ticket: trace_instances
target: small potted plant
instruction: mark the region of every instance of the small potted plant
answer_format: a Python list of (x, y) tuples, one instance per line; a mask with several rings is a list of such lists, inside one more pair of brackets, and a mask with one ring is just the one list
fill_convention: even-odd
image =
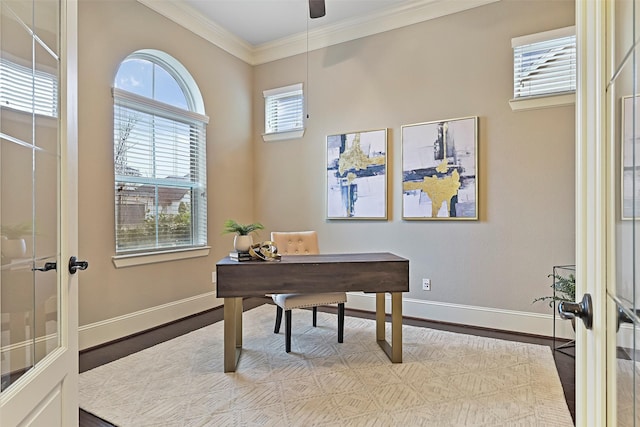
[(563, 276), (559, 274), (551, 274), (547, 277), (553, 277), (554, 279), (551, 287), (555, 289), (554, 295), (545, 296), (534, 299), (533, 303), (540, 301), (548, 301), (548, 306), (553, 307), (553, 302), (563, 302), (561, 301), (575, 302), (575, 274), (570, 274)]
[(239, 252), (247, 252), (253, 243), (253, 239), (250, 233), (256, 232), (265, 228), (261, 223), (241, 224), (233, 220), (227, 220), (224, 224), (223, 234), (228, 233), (235, 233), (236, 235), (234, 239), (234, 249)]
[[(548, 301), (549, 307), (553, 307), (554, 303), (565, 302), (575, 302), (575, 274), (571, 273), (564, 275), (557, 273), (547, 276), (553, 278), (553, 282), (550, 288), (554, 289), (554, 294), (537, 298), (533, 300), (532, 304), (539, 301)], [(571, 319), (572, 327), (574, 326), (575, 319)]]

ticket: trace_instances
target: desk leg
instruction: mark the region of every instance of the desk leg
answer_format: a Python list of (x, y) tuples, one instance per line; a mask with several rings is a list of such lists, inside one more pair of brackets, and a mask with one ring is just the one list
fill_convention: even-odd
[(402, 292), (391, 292), (392, 303), (391, 307), (392, 311), (391, 316), (391, 345), (386, 341), (385, 332), (385, 293), (376, 293), (376, 338), (378, 343), (393, 363), (402, 363)]
[(240, 355), (242, 344), (242, 298), (225, 298), (223, 311), (224, 321), (224, 372), (235, 372), (238, 360)]
[(243, 340), (243, 298), (236, 298), (235, 308), (236, 310), (235, 317), (236, 315), (236, 325), (235, 323), (236, 339), (235, 346), (238, 350), (242, 348)]
[(376, 293), (376, 338), (379, 343), (386, 340), (385, 335), (385, 319), (386, 315), (385, 304), (385, 293)]
[(392, 321), (391, 319), (392, 327), (392, 348), (391, 361), (394, 363), (402, 363), (402, 292), (391, 292), (392, 302)]

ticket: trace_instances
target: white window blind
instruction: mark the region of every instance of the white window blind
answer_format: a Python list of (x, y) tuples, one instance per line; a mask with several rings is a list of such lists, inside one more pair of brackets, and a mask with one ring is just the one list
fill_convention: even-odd
[(574, 27), (567, 27), (561, 29), (515, 38), (511, 41), (514, 53), (514, 99), (572, 92), (576, 91), (576, 40)]
[(20, 111), (52, 117), (57, 117), (58, 107), (58, 88), (57, 77), (53, 74), (33, 69), (16, 63), (4, 58), (0, 58), (0, 105)]
[(114, 150), (116, 229), (116, 253), (199, 246), (206, 246), (206, 175), (205, 128), (208, 118), (195, 112), (185, 110), (119, 89), (114, 88)]
[(275, 89), (267, 90), (263, 92), (265, 100), (265, 134), (269, 134), (296, 131), (304, 129), (304, 99), (302, 83), (297, 84)]

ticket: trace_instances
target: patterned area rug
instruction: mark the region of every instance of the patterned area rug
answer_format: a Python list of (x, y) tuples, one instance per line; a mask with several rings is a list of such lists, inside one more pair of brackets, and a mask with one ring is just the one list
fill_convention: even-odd
[(237, 373), (223, 374), (223, 321), (80, 374), (80, 406), (85, 410), (121, 426), (384, 426), (573, 426), (549, 347), (459, 334), (403, 325), (404, 364), (392, 364), (375, 341), (375, 324), (373, 320), (345, 317), (345, 343), (337, 344), (336, 315), (318, 312), (318, 328), (311, 327), (311, 312), (299, 310), (293, 313), (292, 353), (285, 353), (283, 329), (279, 335), (273, 333), (275, 306), (264, 305), (244, 313), (244, 346)]

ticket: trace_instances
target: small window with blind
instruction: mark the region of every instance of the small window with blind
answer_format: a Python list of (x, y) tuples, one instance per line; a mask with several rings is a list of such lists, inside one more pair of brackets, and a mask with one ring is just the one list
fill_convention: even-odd
[(207, 244), (206, 219), (207, 215), (206, 184), (206, 139), (205, 130), (209, 119), (204, 114), (202, 98), (194, 80), (180, 63), (165, 53), (152, 50), (134, 52), (121, 63), (116, 76), (113, 90), (114, 104), (114, 146), (116, 254), (131, 254), (203, 247)]
[[(518, 37), (511, 40), (514, 58), (514, 97), (510, 102), (513, 110), (571, 104), (575, 102), (576, 78), (576, 69), (577, 68), (575, 26)], [(520, 101), (529, 101), (527, 106)]]
[(4, 57), (0, 59), (0, 107), (51, 117), (57, 117), (58, 111), (58, 86), (56, 70), (50, 72), (34, 69), (30, 66), (21, 65), (17, 60), (13, 61)]
[(302, 83), (274, 89), (266, 90), (263, 93), (265, 100), (265, 132), (263, 136), (264, 141), (272, 141), (299, 138), (304, 135), (304, 96)]

